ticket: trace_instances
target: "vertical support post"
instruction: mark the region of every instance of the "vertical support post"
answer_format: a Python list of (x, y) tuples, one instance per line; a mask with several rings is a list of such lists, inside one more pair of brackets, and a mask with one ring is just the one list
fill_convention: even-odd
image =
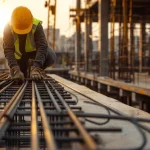
[(115, 39), (114, 38), (115, 34), (114, 36), (115, 32), (115, 14), (116, 0), (112, 0), (111, 3), (111, 10), (112, 8), (111, 15), (111, 35), (110, 44), (111, 42), (110, 51), (110, 73), (112, 74), (110, 74), (113, 79), (115, 79), (115, 57), (114, 52), (115, 54), (114, 49), (115, 48), (114, 45)]
[(130, 7), (129, 16), (130, 30), (130, 44), (128, 56), (129, 57), (129, 61), (130, 75), (130, 80), (131, 78), (131, 73), (133, 77), (133, 82), (134, 80), (134, 65), (133, 64), (134, 58), (133, 53), (134, 55), (134, 47), (133, 49), (134, 45), (134, 30), (133, 15), (133, 10), (132, 12), (133, 6), (133, 0), (130, 0)]
[(131, 68), (131, 53), (133, 41), (132, 43), (133, 39), (131, 38), (133, 37), (133, 33), (132, 26), (133, 25), (132, 22), (132, 0), (130, 0), (130, 3), (129, 16), (130, 30), (130, 42), (129, 46), (130, 44), (128, 51), (128, 59), (129, 57), (128, 62), (129, 68)]
[[(119, 70), (118, 75), (119, 79), (121, 79), (122, 71), (122, 37), (123, 39), (122, 34), (122, 16), (120, 15), (119, 18), (119, 56), (118, 61), (119, 65), (118, 63), (119, 67)], [(119, 1), (120, 9), (119, 10), (120, 14), (121, 14), (122, 14), (122, 10), (121, 5), (122, 7), (122, 1)]]
[(121, 25), (121, 20), (119, 20), (119, 51), (118, 64), (119, 68), (118, 73), (118, 77), (120, 80), (121, 76), (121, 63), (122, 65), (121, 61), (121, 57), (122, 43), (122, 36), (121, 32), (122, 34)]
[(88, 30), (87, 23), (87, 10), (85, 7), (85, 14), (84, 18), (85, 26), (84, 41), (84, 69), (85, 73), (88, 72), (88, 54), (87, 49), (88, 45), (87, 47), (88, 39), (88, 32), (87, 28)]
[(108, 57), (109, 53), (108, 52), (108, 28), (109, 12), (109, 0), (98, 0), (98, 14), (99, 30), (100, 28), (99, 33), (99, 40), (98, 44), (99, 58), (99, 67), (100, 67), (99, 71), (99, 75), (102, 76), (108, 76), (108, 60), (109, 62)]
[(48, 8), (48, 12), (47, 25), (47, 42), (49, 43), (50, 29), (50, 0), (48, 0), (47, 6)]
[(139, 46), (140, 44), (139, 49), (139, 72), (142, 72), (142, 70), (143, 62), (142, 64), (143, 58), (142, 59), (143, 56), (144, 48), (143, 44), (144, 46), (145, 36), (145, 22), (141, 22), (140, 27), (140, 38), (139, 43), (140, 41)]
[(76, 16), (76, 37), (75, 52), (75, 61), (76, 71), (80, 71), (79, 70), (80, 65), (79, 64), (81, 60), (80, 61), (81, 53), (81, 33), (80, 20), (80, 16), (79, 18), (80, 12), (80, 4), (81, 6), (80, 2), (81, 4), (80, 0), (77, 0), (76, 3), (76, 9), (77, 7)]
[(92, 19), (90, 15), (90, 10), (88, 10), (88, 44), (87, 42), (88, 46), (87, 48), (88, 54), (88, 70), (89, 72), (93, 72), (92, 69), (92, 53), (93, 55), (92, 48)]
[(54, 17), (54, 21), (53, 34), (53, 50), (55, 50), (55, 46), (56, 34), (56, 12), (57, 4), (57, 0), (55, 0), (55, 6), (54, 4), (55, 8)]
[(133, 77), (133, 81), (135, 76), (134, 75), (135, 70), (134, 72), (135, 68), (134, 70), (134, 23), (131, 23), (130, 26), (130, 41), (131, 39), (130, 44), (130, 55), (131, 55), (130, 57), (131, 61), (130, 59), (131, 62), (130, 64), (131, 68), (131, 72), (133, 73), (131, 73)]
[(129, 60), (128, 55), (128, 19), (127, 4), (128, 0), (123, 0), (123, 32), (124, 30), (123, 35), (123, 70), (127, 70), (125, 72), (127, 73), (125, 77), (127, 80), (128, 72), (128, 61), (129, 63), (128, 58)]
[(85, 31), (84, 40), (85, 38), (84, 43), (84, 56), (85, 68), (85, 72), (92, 72), (92, 23), (90, 13), (89, 6), (88, 8), (89, 4), (89, 0), (87, 0), (86, 3), (86, 7), (84, 19), (85, 23)]

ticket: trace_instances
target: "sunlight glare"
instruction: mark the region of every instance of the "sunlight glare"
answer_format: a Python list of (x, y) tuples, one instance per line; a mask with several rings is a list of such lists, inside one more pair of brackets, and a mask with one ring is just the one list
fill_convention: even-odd
[(7, 24), (10, 18), (10, 14), (8, 10), (6, 9), (7, 8), (2, 5), (0, 5), (0, 33), (2, 33), (6, 24)]

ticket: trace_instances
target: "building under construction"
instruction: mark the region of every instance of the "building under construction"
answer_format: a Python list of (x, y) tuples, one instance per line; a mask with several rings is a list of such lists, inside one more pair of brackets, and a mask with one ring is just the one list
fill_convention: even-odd
[[(81, 8), (81, 2), (82, 1), (78, 0), (76, 4), (76, 8), (70, 9), (70, 17), (73, 17), (74, 22), (76, 22), (76, 35), (75, 56), (75, 60), (76, 66), (75, 70), (69, 72), (71, 79), (86, 85), (108, 96), (114, 97), (127, 104), (132, 106), (139, 105), (140, 109), (144, 110), (149, 112), (149, 87), (150, 81), (149, 70), (150, 56), (149, 45), (150, 39), (149, 26), (149, 7), (150, 1), (148, 0), (87, 0), (85, 4), (85, 8)], [(93, 50), (93, 41), (92, 37), (94, 37), (93, 28), (93, 24), (98, 24), (98, 34), (97, 43), (98, 41), (97, 52)], [(84, 47), (85, 48), (81, 49), (81, 24), (84, 24), (85, 28), (84, 37)]]
[[(69, 71), (63, 68), (56, 68), (56, 66), (46, 69), (47, 75), (40, 80), (33, 80), (27, 77), (23, 83), (19, 84), (10, 78), (8, 70), (0, 69), (0, 150), (13, 150), (17, 149), (24, 150), (36, 150), (40, 149), (45, 150), (133, 150), (150, 150), (150, 75), (149, 77), (150, 69), (150, 52), (149, 48), (150, 36), (149, 30), (150, 10), (150, 0), (86, 0), (83, 8), (80, 0), (76, 0), (76, 7), (70, 9), (70, 17), (73, 21), (76, 28), (74, 45), (75, 49), (74, 54), (70, 53), (70, 57), (75, 60), (70, 60), (74, 66)], [(94, 36), (92, 23), (98, 24), (98, 41), (97, 51), (93, 51), (93, 40)], [(48, 14), (51, 9), (56, 12), (56, 0), (53, 7), (50, 6), (50, 1), (45, 3), (45, 7), (48, 7)], [(84, 34), (82, 31), (81, 23), (85, 28)], [(52, 45), (55, 50), (55, 36)], [(47, 36), (49, 40), (49, 29)], [(85, 44), (82, 46), (82, 41)]]

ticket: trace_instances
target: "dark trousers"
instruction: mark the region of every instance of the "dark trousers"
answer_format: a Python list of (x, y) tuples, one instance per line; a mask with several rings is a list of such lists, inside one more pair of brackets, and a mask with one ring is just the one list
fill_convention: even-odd
[[(24, 74), (24, 75), (26, 78), (28, 73), (27, 72), (29, 65), (29, 59), (33, 59), (34, 60), (36, 55), (36, 51), (34, 52), (30, 52), (28, 53), (23, 57), (19, 60), (17, 60), (18, 64), (19, 65), (21, 70)], [(56, 55), (53, 50), (49, 47), (47, 49), (47, 56), (45, 61), (42, 67), (44, 69), (52, 65), (56, 62)]]

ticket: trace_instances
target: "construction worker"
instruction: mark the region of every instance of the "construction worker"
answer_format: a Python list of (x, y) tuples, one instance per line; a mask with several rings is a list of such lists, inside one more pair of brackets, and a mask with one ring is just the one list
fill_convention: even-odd
[[(35, 80), (37, 80), (42, 79), (42, 75), (43, 71), (45, 68), (54, 64), (56, 60), (56, 55), (48, 45), (46, 39), (43, 29), (42, 25), (42, 21), (38, 20), (39, 19), (34, 18), (31, 12), (28, 8), (23, 6), (18, 6), (20, 7), (15, 8), (12, 13), (10, 22), (5, 26), (3, 38), (3, 43), (4, 53), (7, 60), (10, 68), (10, 72), (12, 79), (24, 80), (24, 78), (29, 76), (31, 78)], [(30, 70), (28, 69), (31, 64)], [(33, 60), (35, 61), (30, 61)], [(30, 76), (29, 74), (30, 71)]]

